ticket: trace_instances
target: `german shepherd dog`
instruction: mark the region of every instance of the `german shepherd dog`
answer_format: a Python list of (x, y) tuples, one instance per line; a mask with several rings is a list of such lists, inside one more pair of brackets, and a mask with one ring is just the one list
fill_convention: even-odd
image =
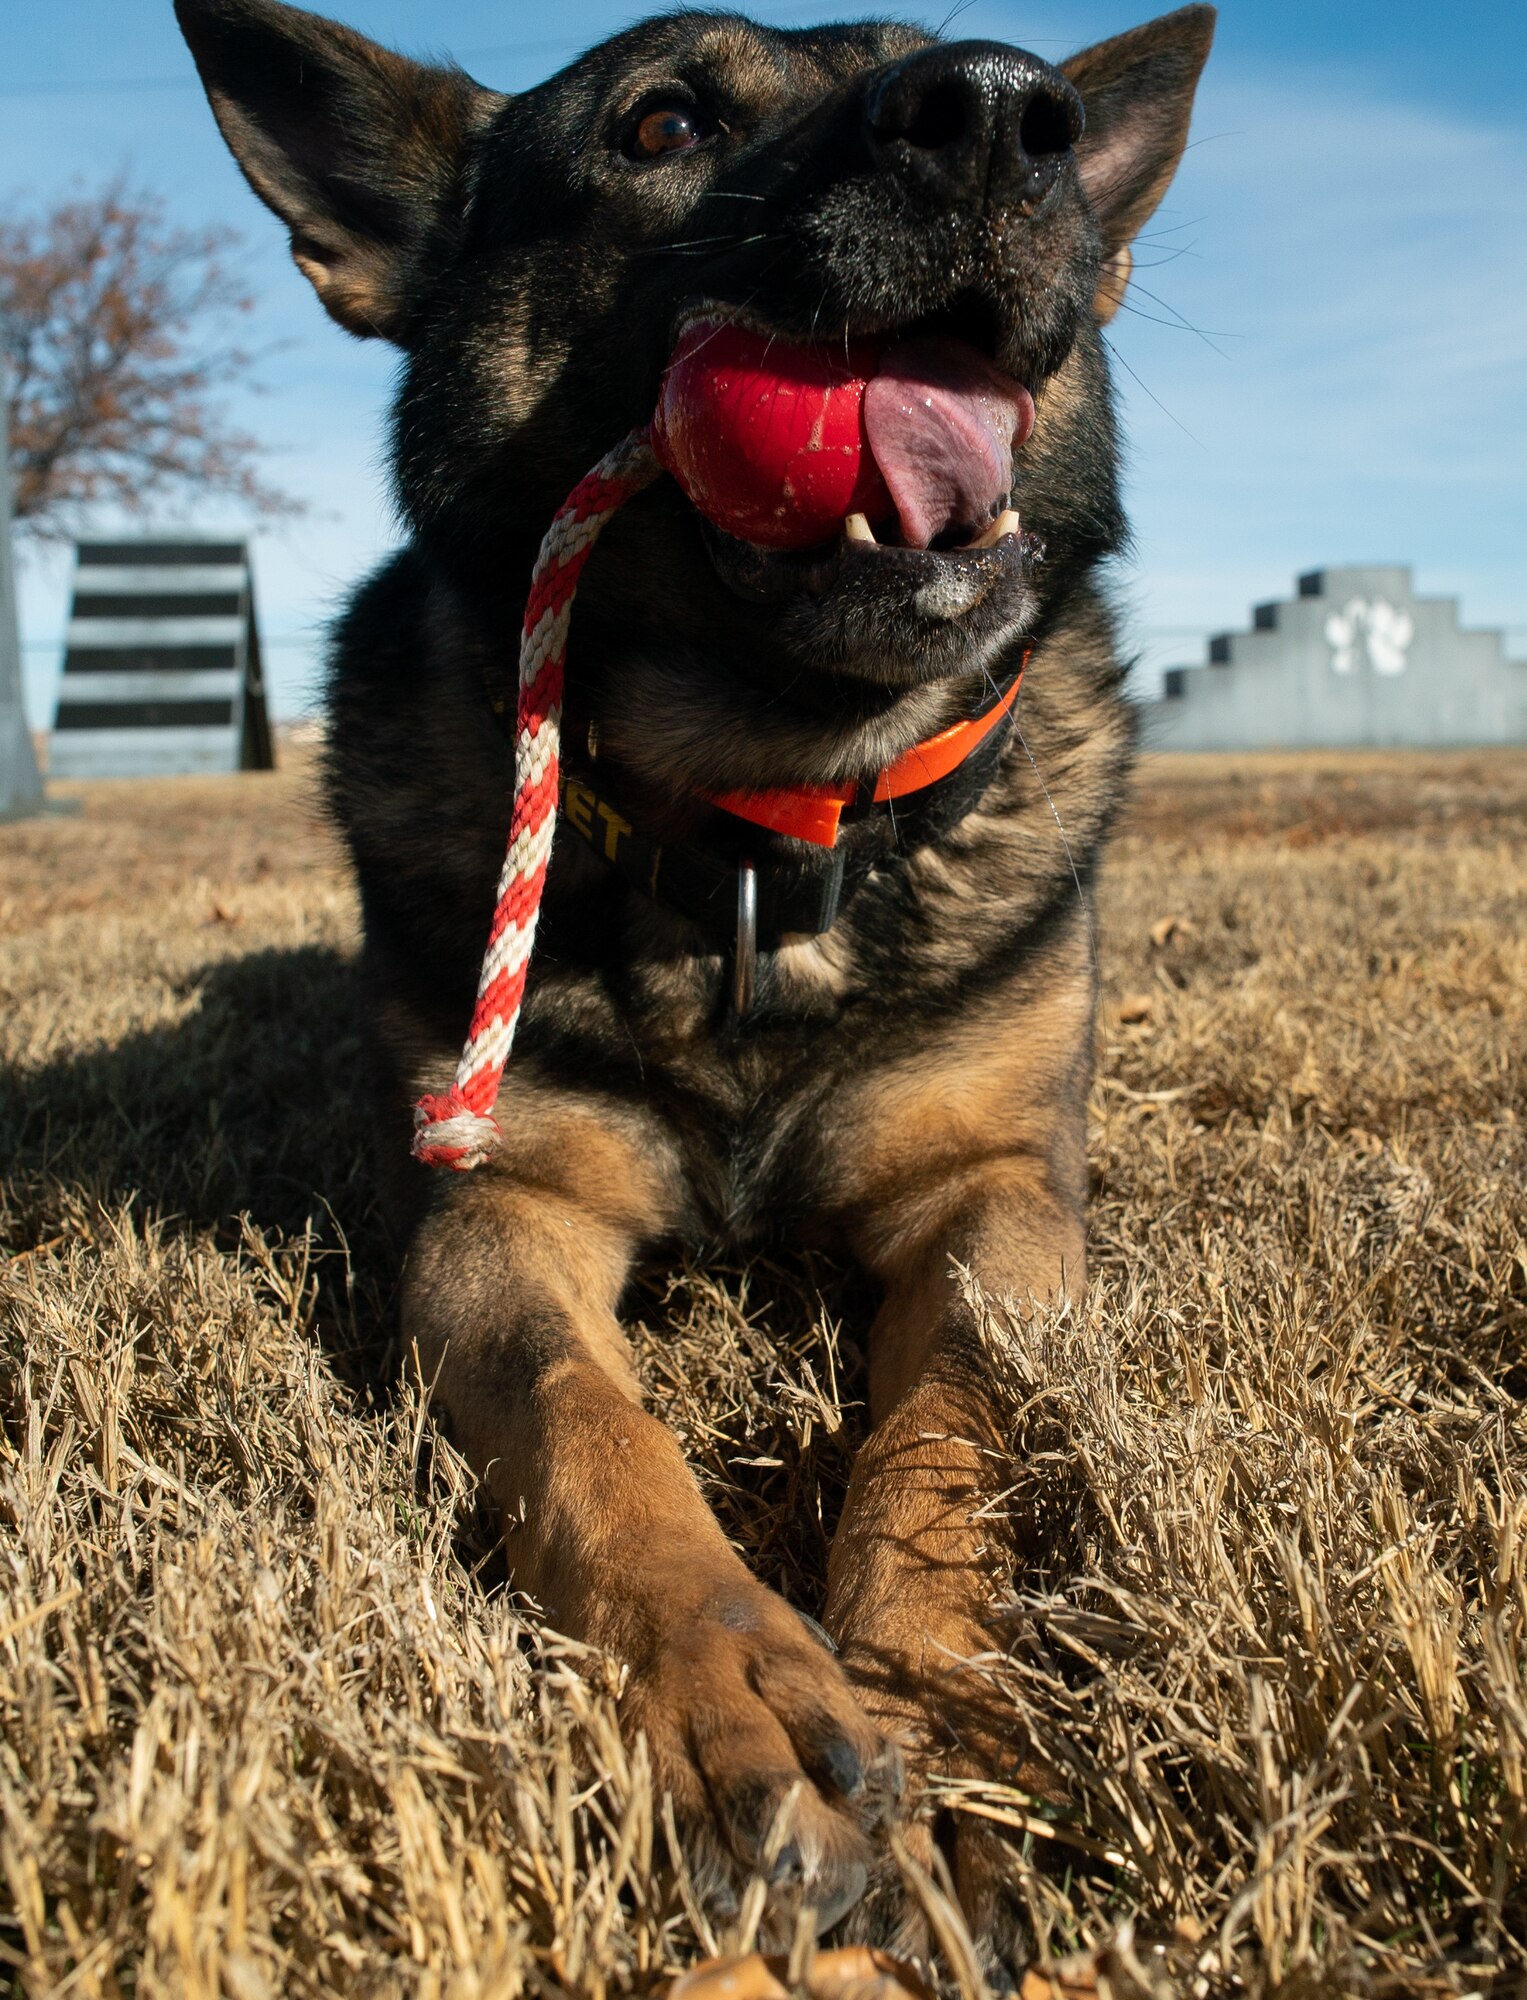
[[(694, 1842), (833, 1922), (862, 1894), (878, 1828), (931, 1770), (1022, 1772), (1026, 1750), (981, 1677), (992, 1606), (1013, 1566), (987, 1504), (1005, 1481), (995, 1368), (960, 1271), (1022, 1312), (1078, 1295), (1084, 1281), (1085, 1120), (1096, 982), (1084, 894), (1125, 780), (1132, 735), (1101, 566), (1124, 540), (1104, 325), (1123, 299), (1133, 241), (1175, 173), (1215, 16), (1192, 5), (1053, 66), (1018, 49), (879, 22), (777, 31), (728, 13), (675, 11), (616, 35), (534, 89), (507, 97), (272, 0), (175, 0), (219, 127), (332, 317), (403, 352), (392, 439), (397, 493), (412, 539), (352, 597), (333, 644), (327, 785), (357, 873), (379, 1030), (381, 1144), (409, 1213), (402, 1334), (508, 1523), (512, 1578), (560, 1629), (624, 1663), (623, 1711)], [(677, 338), (698, 312), (806, 349), (873, 337), (962, 424), (993, 381), (1033, 425), (983, 487), (964, 446), (893, 439), (883, 459), (896, 510), (806, 551), (760, 547), (719, 530), (665, 477), (623, 509), (587, 568), (570, 631), (565, 732), (573, 774), (493, 1161), (475, 1174), (430, 1173), (408, 1159), (410, 1101), (447, 1083), (472, 1004), (514, 787), (513, 693), (519, 626), (540, 538), (574, 482), (654, 409)], [(617, 1311), (637, 1258), (782, 1238), (834, 1245), (879, 1287), (869, 1346), (869, 1424), (833, 1543), (821, 1631), (752, 1577), (711, 1514), (670, 1430), (643, 1407)], [(878, 772), (1007, 693), (1026, 658), (1022, 689), (974, 754), (928, 792), (844, 815), (832, 848), (734, 818), (713, 795), (835, 785)], [(732, 879), (756, 878), (756, 977), (740, 1005)], [(959, 1857), (959, 1890), (980, 1923), (1001, 1865)], [(723, 918), (710, 923), (692, 878), (723, 882)]]

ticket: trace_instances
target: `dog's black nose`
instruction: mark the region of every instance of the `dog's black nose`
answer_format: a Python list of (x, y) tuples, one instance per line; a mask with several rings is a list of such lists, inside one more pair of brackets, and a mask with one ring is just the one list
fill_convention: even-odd
[(923, 49), (886, 70), (872, 84), (865, 105), (865, 129), (871, 152), (903, 181), (940, 200), (971, 204), (993, 199), (1033, 209), (1050, 190), (1084, 125), (1081, 98), (1062, 73), (1028, 54), (1001, 44), (972, 41)]

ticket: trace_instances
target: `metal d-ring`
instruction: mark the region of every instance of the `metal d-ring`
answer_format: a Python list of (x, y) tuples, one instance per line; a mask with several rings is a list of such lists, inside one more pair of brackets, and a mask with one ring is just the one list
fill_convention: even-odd
[(731, 1001), (733, 1018), (740, 1021), (750, 1012), (754, 995), (757, 949), (757, 895), (756, 872), (752, 861), (744, 860), (739, 864), (737, 880), (737, 923), (732, 969)]

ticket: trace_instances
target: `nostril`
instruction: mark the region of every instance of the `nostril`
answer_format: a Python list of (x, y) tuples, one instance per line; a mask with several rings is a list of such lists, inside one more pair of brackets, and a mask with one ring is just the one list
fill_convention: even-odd
[(900, 134), (911, 145), (929, 151), (941, 149), (964, 135), (968, 120), (966, 94), (954, 80), (946, 80), (935, 84), (926, 92)]
[(898, 139), (921, 151), (937, 152), (965, 136), (969, 122), (967, 94), (957, 79), (947, 78), (936, 80), (920, 91), (892, 90), (872, 107), (870, 121), (874, 137), (883, 143)]
[(1071, 105), (1062, 97), (1043, 91), (1035, 94), (1024, 109), (1019, 126), (1019, 142), (1023, 152), (1032, 161), (1063, 153), (1070, 148), (1078, 134)]

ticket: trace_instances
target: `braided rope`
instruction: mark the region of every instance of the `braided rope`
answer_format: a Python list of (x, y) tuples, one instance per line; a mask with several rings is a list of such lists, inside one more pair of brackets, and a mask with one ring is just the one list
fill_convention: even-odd
[(651, 483), (661, 471), (645, 427), (632, 432), (575, 485), (543, 539), (532, 577), (520, 646), (514, 801), (507, 846), (470, 1029), (449, 1091), (420, 1098), (415, 1108), (414, 1158), (465, 1172), (479, 1165), (496, 1149), (501, 1133), (492, 1113), (521, 1009), (555, 826), (566, 641), (573, 599), (582, 569), (604, 526), (627, 500)]

